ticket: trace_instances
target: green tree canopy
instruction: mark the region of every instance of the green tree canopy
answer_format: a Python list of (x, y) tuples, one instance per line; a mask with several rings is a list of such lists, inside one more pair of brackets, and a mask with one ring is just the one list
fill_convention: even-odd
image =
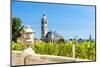
[(22, 22), (19, 18), (13, 17), (12, 18), (12, 41), (17, 42), (17, 39), (21, 36), (21, 32), (23, 29)]

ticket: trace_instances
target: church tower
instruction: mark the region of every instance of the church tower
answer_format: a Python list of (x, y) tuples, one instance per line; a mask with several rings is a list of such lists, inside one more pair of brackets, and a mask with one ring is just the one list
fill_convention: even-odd
[(41, 20), (41, 37), (43, 40), (46, 35), (47, 33), (47, 19), (45, 15), (45, 14), (44, 12)]

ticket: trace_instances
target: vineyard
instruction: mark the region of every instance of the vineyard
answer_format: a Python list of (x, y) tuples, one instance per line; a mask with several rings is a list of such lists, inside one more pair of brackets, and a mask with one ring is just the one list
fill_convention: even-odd
[[(96, 60), (96, 46), (95, 41), (86, 41), (80, 42), (74, 41), (71, 41), (67, 42), (66, 43), (64, 42), (50, 43), (52, 42), (34, 42), (34, 45), (33, 49), (37, 54), (41, 54), (54, 55), (58, 56), (71, 57), (73, 56), (72, 47), (74, 44), (75, 46), (75, 58), (86, 59), (92, 60)], [(25, 49), (25, 45), (24, 44), (16, 43), (13, 42), (12, 45), (12, 49), (15, 50), (20, 51)]]

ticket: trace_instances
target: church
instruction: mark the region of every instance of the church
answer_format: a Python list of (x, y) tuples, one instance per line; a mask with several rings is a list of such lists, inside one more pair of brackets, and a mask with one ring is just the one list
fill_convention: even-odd
[(48, 31), (48, 24), (47, 19), (45, 14), (44, 12), (41, 20), (41, 40), (43, 40), (49, 42), (53, 42), (62, 41), (60, 40), (64, 41), (64, 38), (56, 32), (50, 31)]

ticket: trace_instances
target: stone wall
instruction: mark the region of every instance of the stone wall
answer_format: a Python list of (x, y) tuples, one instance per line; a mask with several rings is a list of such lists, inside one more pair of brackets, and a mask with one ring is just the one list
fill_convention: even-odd
[(12, 54), (12, 65), (23, 65), (36, 64), (43, 64), (52, 63), (56, 63), (69, 62), (74, 62), (87, 61), (91, 61), (89, 60), (78, 59), (67, 57), (57, 56), (47, 55), (43, 55), (37, 54), (29, 55), (25, 57), (24, 58), (21, 54), (22, 52), (17, 51), (13, 51)]

